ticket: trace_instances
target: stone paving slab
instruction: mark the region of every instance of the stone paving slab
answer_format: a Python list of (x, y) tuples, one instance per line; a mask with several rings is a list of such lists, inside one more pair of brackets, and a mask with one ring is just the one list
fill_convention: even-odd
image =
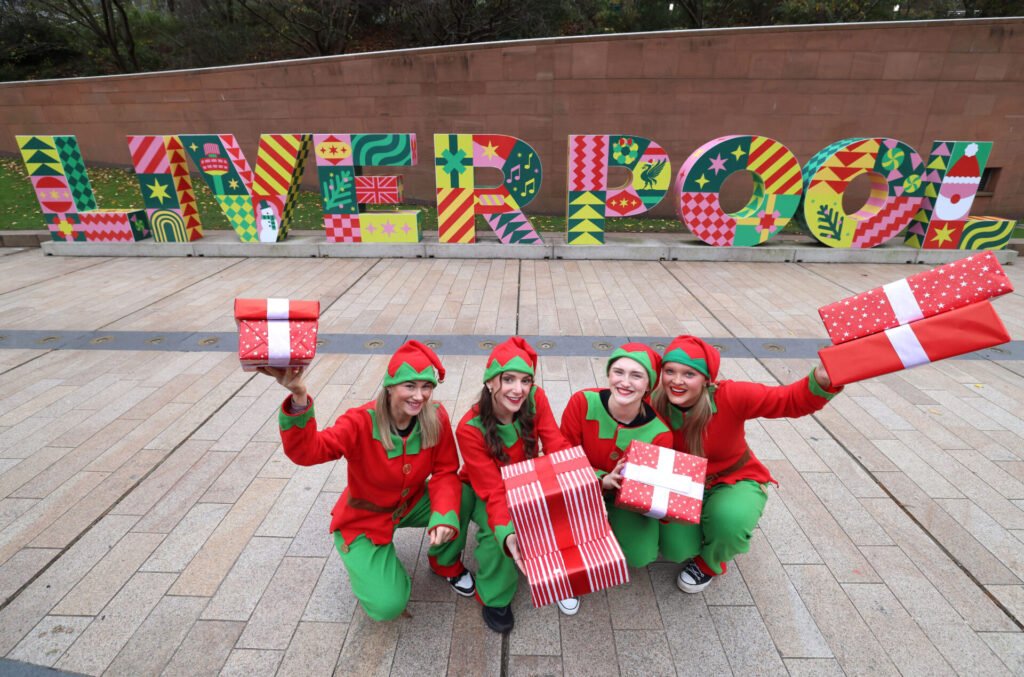
[[(630, 585), (586, 596), (575, 618), (532, 607), (523, 585), (514, 601), (517, 629), (505, 639), (484, 628), (476, 601), (456, 597), (427, 567), (422, 530), (399, 531), (395, 546), (414, 580), (410, 616), (379, 625), (360, 610), (326, 531), (329, 510), (345, 485), (345, 462), (306, 469), (292, 465), (281, 454), (274, 411), (284, 394), (268, 379), (240, 371), (233, 355), (231, 301), (236, 295), (319, 298), (326, 343), (308, 375), (324, 422), (373, 396), (389, 352), (409, 335), (435, 342), (450, 371), (436, 396), (457, 417), (478, 396), (484, 356), (493, 342), (515, 332), (528, 334), (541, 351), (539, 376), (558, 416), (573, 390), (602, 384), (606, 355), (617, 342), (635, 338), (659, 346), (676, 333), (697, 332), (724, 348), (723, 377), (779, 384), (806, 374), (826, 337), (815, 308), (830, 301), (920, 270), (920, 265), (650, 261), (421, 259), (70, 258), (28, 249), (0, 257), (0, 575), (0, 673), (49, 666), (91, 674), (794, 674), (1020, 674), (1024, 665), (1024, 390), (1024, 296), (1020, 291), (993, 302), (1017, 341), (1002, 353), (988, 352), (854, 384), (818, 415), (792, 421), (756, 421), (747, 425), (750, 443), (779, 480), (748, 552), (702, 595), (683, 595), (673, 585), (678, 566), (663, 561), (633, 573)], [(1010, 264), (1006, 272), (1024, 290), (1024, 269)]]

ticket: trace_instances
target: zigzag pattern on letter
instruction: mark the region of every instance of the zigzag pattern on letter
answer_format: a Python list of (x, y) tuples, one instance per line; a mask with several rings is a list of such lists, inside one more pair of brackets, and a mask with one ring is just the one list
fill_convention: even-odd
[(601, 135), (573, 135), (572, 140), (572, 149), (573, 167), (571, 191), (597, 191), (606, 189), (605, 171), (607, 152), (607, 136)]
[(240, 176), (247, 190), (251, 191), (254, 175), (242, 151), (233, 134), (218, 135), (233, 165)]
[(859, 226), (851, 244), (851, 248), (871, 248), (890, 239), (903, 229), (921, 204), (921, 198), (905, 198), (891, 197), (888, 204), (883, 207), (877, 214)]

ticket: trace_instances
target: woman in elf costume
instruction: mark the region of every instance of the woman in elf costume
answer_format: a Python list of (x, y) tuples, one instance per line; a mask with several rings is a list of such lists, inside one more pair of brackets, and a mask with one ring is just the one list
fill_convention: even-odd
[(751, 451), (745, 439), (744, 424), (748, 419), (795, 417), (807, 415), (822, 409), (841, 388), (832, 389), (828, 373), (818, 364), (808, 376), (790, 385), (774, 386), (717, 379), (721, 357), (718, 350), (701, 339), (691, 336), (679, 336), (668, 345), (664, 354), (660, 385), (652, 395), (652, 405), (668, 420), (673, 432), (675, 449), (707, 458), (708, 465), (700, 525), (678, 525), (683, 529), (681, 543), (689, 558), (677, 578), (677, 586), (685, 592), (696, 593), (706, 588), (715, 577), (726, 572), (726, 562), (749, 550), (749, 542), (767, 501), (766, 484), (775, 481), (768, 470)]
[(685, 558), (678, 544), (682, 524), (662, 521), (613, 506), (615, 492), (620, 488), (625, 452), (633, 440), (668, 447), (672, 446), (673, 437), (666, 421), (653, 409), (648, 400), (651, 388), (657, 385), (661, 364), (660, 355), (642, 343), (627, 343), (615, 350), (607, 362), (608, 388), (581, 390), (571, 397), (562, 416), (561, 430), (571, 445), (582, 445), (592, 466), (596, 469), (605, 495), (610, 525), (624, 553), (628, 565), (637, 568), (647, 566), (661, 554), (672, 561), (682, 562)]
[(285, 454), (298, 465), (312, 465), (346, 458), (349, 483), (332, 511), (330, 530), (356, 596), (368, 616), (377, 621), (392, 620), (405, 610), (411, 590), (410, 578), (396, 554), (392, 539), (396, 527), (426, 527), (430, 538), (429, 561), (434, 572), (446, 577), (457, 594), (473, 596), (474, 582), (460, 558), (473, 497), (457, 480), (458, 457), (448, 415), (443, 406), (430, 400), (434, 388), (446, 373), (436, 353), (419, 341), (408, 341), (392, 356), (376, 400), (344, 412), (332, 426), (318, 432), (312, 398), (308, 396), (302, 368), (261, 369), (291, 391), (278, 413)]
[[(475, 554), (479, 567), (476, 578), (477, 594), (484, 606), (482, 615), (489, 628), (504, 634), (512, 629), (514, 621), (510, 605), (518, 586), (517, 565), (521, 566), (521, 558), (501, 476), (501, 466), (540, 456), (541, 451), (554, 452), (571, 446), (560, 433), (544, 390), (534, 384), (537, 354), (522, 337), (513, 337), (495, 347), (488, 358), (480, 398), (462, 418), (455, 432), (465, 464), (460, 472), (460, 477), (471, 484), (477, 498), (472, 518), (479, 526)], [(557, 603), (564, 614), (573, 615), (578, 609), (578, 599), (571, 598)]]

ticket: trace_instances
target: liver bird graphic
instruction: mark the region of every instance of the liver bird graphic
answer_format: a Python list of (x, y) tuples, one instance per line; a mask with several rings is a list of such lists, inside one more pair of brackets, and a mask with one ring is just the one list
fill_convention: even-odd
[(643, 189), (647, 190), (652, 188), (666, 165), (667, 160), (660, 160), (653, 163), (647, 163), (641, 171), (640, 177), (644, 184)]

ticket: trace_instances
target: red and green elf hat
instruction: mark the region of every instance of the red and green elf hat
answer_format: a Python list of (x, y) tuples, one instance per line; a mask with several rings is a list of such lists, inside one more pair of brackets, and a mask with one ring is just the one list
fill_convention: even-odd
[(495, 346), (487, 359), (487, 366), (483, 376), (484, 384), (498, 374), (508, 371), (519, 372), (534, 376), (537, 359), (537, 353), (522, 337), (514, 336)]
[(388, 364), (387, 373), (383, 381), (383, 386), (390, 386), (411, 381), (426, 381), (436, 385), (444, 380), (445, 370), (439, 358), (431, 348), (416, 340), (409, 340), (395, 352)]
[(640, 363), (647, 372), (649, 379), (649, 386), (652, 390), (657, 386), (661, 368), (661, 358), (656, 351), (644, 344), (636, 342), (631, 342), (622, 345), (612, 353), (607, 363), (606, 374), (609, 372), (614, 362), (622, 357), (628, 357)]
[(698, 337), (687, 335), (681, 335), (672, 340), (666, 348), (663, 358), (663, 363), (674, 362), (689, 366), (703, 374), (713, 383), (717, 378), (721, 359), (719, 351), (713, 346)]

